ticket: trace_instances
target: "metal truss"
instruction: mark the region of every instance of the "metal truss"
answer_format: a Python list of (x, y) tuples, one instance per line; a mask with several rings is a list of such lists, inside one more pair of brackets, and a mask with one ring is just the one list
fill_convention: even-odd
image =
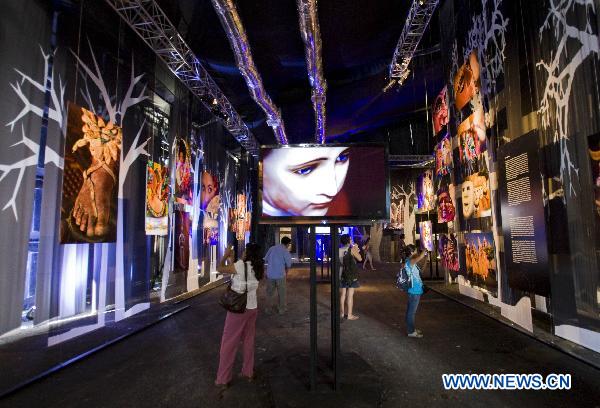
[(261, 108), (267, 116), (267, 123), (273, 130), (275, 134), (277, 142), (281, 144), (288, 144), (288, 142), (282, 117), (280, 111), (270, 98), (265, 89), (259, 72), (254, 63), (250, 45), (242, 22), (234, 2), (234, 0), (212, 0), (213, 7), (220, 19), (234, 54), (238, 68), (244, 78), (251, 96), (254, 100)]
[(388, 166), (396, 168), (428, 168), (433, 167), (434, 163), (434, 159), (432, 155), (388, 155)]
[(401, 35), (396, 47), (389, 71), (389, 76), (391, 81), (397, 81), (401, 86), (411, 72), (408, 68), (417, 47), (440, 0), (414, 0), (410, 9)]
[(259, 144), (239, 115), (218, 86), (207, 72), (160, 7), (156, 4), (155, 0), (105, 0), (143, 40), (194, 95), (198, 96), (205, 107), (221, 120), (228, 131), (237, 139), (240, 144), (254, 156), (257, 156)]
[(315, 115), (315, 136), (316, 142), (320, 144), (325, 143), (326, 139), (325, 131), (326, 129), (326, 112), (325, 108), (327, 84), (323, 72), (323, 68), (321, 52), (322, 46), (317, 9), (317, 0), (297, 0), (301, 35), (305, 46), (306, 59), (308, 70), (309, 81), (312, 88), (312, 96), (311, 98)]

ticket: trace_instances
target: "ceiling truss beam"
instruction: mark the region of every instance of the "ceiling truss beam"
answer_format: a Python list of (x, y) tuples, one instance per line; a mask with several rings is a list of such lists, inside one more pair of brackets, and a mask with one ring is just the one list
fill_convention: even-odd
[(256, 157), (258, 153), (259, 144), (239, 115), (218, 86), (202, 65), (163, 11), (154, 0), (105, 0), (119, 15), (144, 41), (192, 93), (199, 98), (206, 108), (221, 120), (226, 128), (246, 150)]

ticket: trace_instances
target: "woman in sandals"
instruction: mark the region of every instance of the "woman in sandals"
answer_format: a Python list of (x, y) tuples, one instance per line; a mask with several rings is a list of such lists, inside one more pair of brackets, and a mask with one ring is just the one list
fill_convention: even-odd
[[(353, 244), (351, 237), (347, 234), (343, 234), (340, 239), (342, 246), (339, 250), (340, 268), (340, 317), (342, 318), (347, 317), (348, 320), (357, 320), (359, 317), (353, 314), (353, 302), (354, 292), (356, 288), (360, 287), (358, 279), (358, 266), (356, 265), (356, 261), (361, 262), (362, 258), (359, 252), (358, 246)], [(345, 279), (343, 271), (344, 263), (344, 258), (347, 252), (350, 252), (352, 267), (356, 278), (349, 281)], [(347, 315), (344, 314), (346, 299), (347, 301)]]
[[(227, 388), (232, 378), (232, 371), (238, 347), (242, 342), (243, 358), (241, 377), (253, 381), (254, 375), (255, 329), (257, 314), (257, 291), (258, 285), (264, 274), (264, 263), (259, 245), (252, 243), (248, 243), (241, 259), (234, 263), (233, 247), (227, 248), (217, 267), (218, 272), (232, 275), (232, 282), (231, 287), (235, 292), (242, 293), (247, 292), (247, 301), (245, 313), (237, 313), (227, 312), (221, 343), (219, 366), (215, 385), (222, 388)], [(225, 264), (229, 259), (229, 265)]]

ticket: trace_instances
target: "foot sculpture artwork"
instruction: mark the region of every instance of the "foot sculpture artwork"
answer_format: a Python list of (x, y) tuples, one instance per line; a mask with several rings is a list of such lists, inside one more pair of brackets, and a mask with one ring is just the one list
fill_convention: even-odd
[(106, 235), (110, 230), (111, 207), (114, 187), (117, 183), (122, 136), (121, 128), (110, 122), (105, 122), (102, 118), (82, 108), (82, 127), (83, 137), (75, 142), (72, 151), (76, 152), (80, 148), (88, 147), (92, 160), (90, 165), (83, 173), (83, 182), (74, 204), (71, 214), (72, 218), (79, 230), (92, 240), (99, 239)]

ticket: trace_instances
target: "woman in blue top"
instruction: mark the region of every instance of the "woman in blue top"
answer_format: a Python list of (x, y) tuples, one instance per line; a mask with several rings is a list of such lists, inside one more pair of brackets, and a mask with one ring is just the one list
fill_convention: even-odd
[(406, 321), (408, 337), (412, 337), (419, 338), (423, 337), (422, 333), (418, 330), (415, 329), (415, 317), (420, 298), (423, 293), (423, 284), (420, 276), (420, 272), (417, 263), (421, 261), (427, 254), (427, 251), (423, 251), (419, 254), (416, 247), (413, 245), (408, 245), (406, 248), (406, 257), (405, 264), (412, 281), (411, 287), (408, 290), (408, 299), (406, 315)]

